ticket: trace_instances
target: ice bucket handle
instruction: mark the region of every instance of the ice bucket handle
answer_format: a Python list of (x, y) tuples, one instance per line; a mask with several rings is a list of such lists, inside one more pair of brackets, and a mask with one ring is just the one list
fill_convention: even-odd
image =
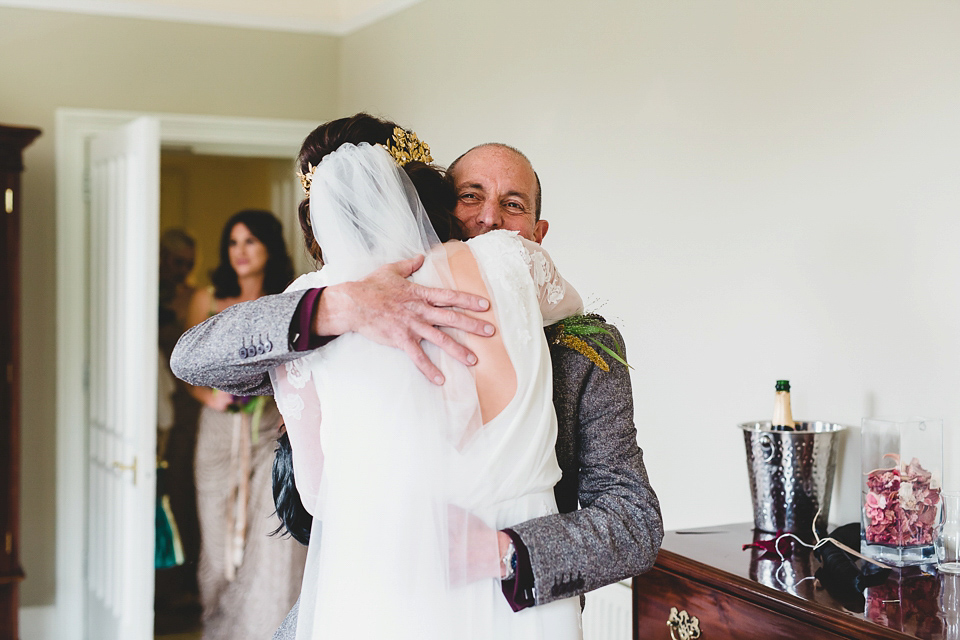
[(770, 463), (775, 455), (775, 448), (772, 439), (769, 435), (765, 434), (759, 438), (760, 446), (764, 453), (763, 462)]

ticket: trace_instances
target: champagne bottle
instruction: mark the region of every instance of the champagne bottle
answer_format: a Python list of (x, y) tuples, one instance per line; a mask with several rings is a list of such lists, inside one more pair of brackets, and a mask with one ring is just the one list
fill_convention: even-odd
[(776, 393), (773, 419), (771, 425), (771, 429), (777, 431), (795, 431), (795, 425), (792, 415), (790, 400), (790, 385), (788, 380), (778, 380), (776, 383)]

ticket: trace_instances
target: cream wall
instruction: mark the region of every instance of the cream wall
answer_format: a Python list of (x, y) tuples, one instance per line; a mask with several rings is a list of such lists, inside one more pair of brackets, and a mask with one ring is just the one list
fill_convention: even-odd
[(337, 66), (337, 39), (329, 37), (85, 16), (53, 12), (0, 8), (0, 122), (41, 127), (45, 132), (25, 153), (23, 244), (23, 454), (22, 561), (28, 577), (21, 589), (22, 606), (51, 605), (55, 591), (55, 408), (51, 402), (55, 391), (55, 274), (54, 111), (66, 107), (257, 117), (323, 120), (334, 116)]
[[(960, 409), (960, 215), (960, 4), (936, 0), (791, 0), (584, 2), (490, 0), (482, 3), (430, 0), (345, 38), (341, 52), (339, 113), (365, 109), (388, 115), (416, 129), (445, 163), (475, 143), (506, 141), (526, 151), (539, 171), (544, 190), (544, 214), (553, 224), (544, 244), (588, 301), (620, 326), (630, 349), (639, 438), (668, 528), (718, 524), (752, 518), (740, 422), (771, 417), (775, 379), (792, 380), (795, 416), (858, 425), (862, 415), (943, 415), (956, 432)], [(832, 520), (845, 523), (859, 518), (859, 445), (856, 433), (847, 443)], [(954, 443), (953, 470), (960, 454)]]

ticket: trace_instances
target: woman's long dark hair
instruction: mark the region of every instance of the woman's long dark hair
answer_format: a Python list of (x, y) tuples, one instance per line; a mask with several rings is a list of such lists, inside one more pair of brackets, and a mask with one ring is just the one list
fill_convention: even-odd
[(214, 287), (214, 296), (219, 299), (239, 296), (241, 291), (237, 274), (229, 261), (229, 249), (231, 233), (237, 224), (244, 224), (252, 235), (265, 245), (268, 257), (265, 267), (263, 290), (265, 294), (273, 294), (282, 292), (293, 278), (293, 266), (284, 242), (281, 223), (271, 212), (257, 209), (246, 209), (235, 214), (225, 223), (220, 240), (220, 263), (211, 273), (211, 280)]
[[(386, 145), (392, 138), (396, 123), (380, 119), (365, 113), (359, 113), (353, 116), (334, 120), (319, 126), (307, 136), (302, 145), (297, 161), (298, 170), (304, 174), (308, 173), (311, 166), (316, 167), (324, 157), (344, 144), (359, 144), (363, 142)], [(402, 167), (415, 187), (426, 212), (440, 240), (444, 242), (452, 239), (463, 240), (467, 237), (453, 212), (456, 202), (455, 190), (437, 167), (413, 160)], [(317, 245), (310, 223), (309, 199), (305, 198), (300, 202), (298, 211), (300, 224), (306, 247), (315, 260), (322, 263), (322, 248)]]

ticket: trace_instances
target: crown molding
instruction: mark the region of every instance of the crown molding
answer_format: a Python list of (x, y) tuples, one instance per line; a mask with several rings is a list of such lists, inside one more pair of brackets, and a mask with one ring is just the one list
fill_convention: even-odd
[(335, 35), (347, 35), (379, 21), (421, 2), (423, 0), (383, 0), (369, 9), (354, 16), (347, 16), (339, 21), (339, 30)]
[(202, 3), (194, 7), (172, 6), (156, 2), (133, 0), (0, 0), (0, 7), (9, 7), (115, 17), (198, 24), (275, 31), (344, 36), (385, 18), (423, 0), (382, 0), (361, 13), (328, 20), (318, 19), (307, 16), (258, 15), (202, 8)]

